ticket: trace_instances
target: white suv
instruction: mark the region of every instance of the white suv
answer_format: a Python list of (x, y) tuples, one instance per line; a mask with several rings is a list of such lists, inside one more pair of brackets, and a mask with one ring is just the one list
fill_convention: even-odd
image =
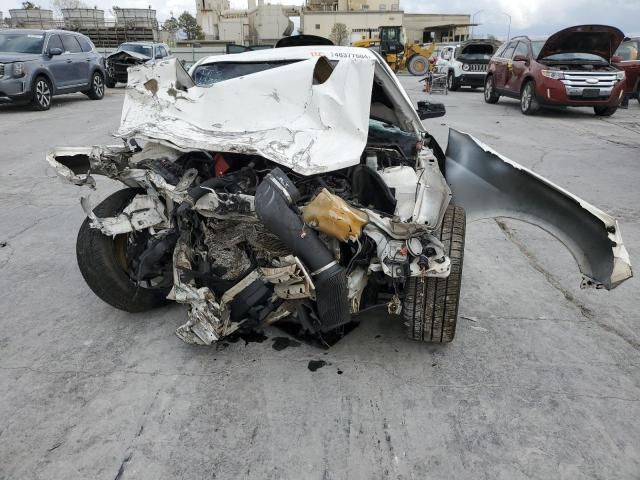
[(483, 87), (488, 64), (491, 58), (500, 45), (500, 43), (493, 40), (474, 39), (466, 42), (460, 45), (444, 47), (440, 53), (436, 65), (439, 73), (443, 73), (447, 74), (447, 82), (449, 90), (456, 91), (462, 86), (468, 86), (472, 88)]

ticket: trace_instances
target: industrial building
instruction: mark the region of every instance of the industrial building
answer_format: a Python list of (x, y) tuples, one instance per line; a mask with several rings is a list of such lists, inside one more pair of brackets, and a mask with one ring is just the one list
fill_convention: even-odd
[(411, 43), (450, 42), (464, 41), (469, 38), (469, 28), (471, 24), (471, 16), (466, 14), (430, 14), (408, 13), (404, 12), (397, 0), (307, 0), (302, 12), (301, 21), (301, 31), (306, 34), (329, 37), (333, 27), (337, 22), (345, 25), (349, 34), (349, 43), (358, 40), (377, 37), (377, 31), (379, 26), (404, 26), (407, 36), (406, 41)]
[(264, 4), (264, 0), (248, 0), (248, 10), (231, 10), (228, 0), (196, 0), (196, 18), (205, 35), (205, 40), (215, 40), (237, 44), (272, 45), (284, 36), (292, 35), (294, 24), (288, 17), (292, 15), (299, 16), (299, 7), (276, 4)]
[(153, 41), (158, 39), (158, 23), (156, 19), (156, 11), (150, 8), (146, 9), (135, 9), (112, 7), (116, 18), (105, 18), (104, 11), (96, 8), (90, 9), (81, 8), (67, 9), (62, 9), (62, 19), (55, 18), (51, 10), (41, 9), (9, 9), (10, 17), (5, 19), (6, 26), (13, 28), (50, 29), (55, 28), (76, 31), (88, 36), (98, 48), (114, 48), (123, 42), (141, 40)]

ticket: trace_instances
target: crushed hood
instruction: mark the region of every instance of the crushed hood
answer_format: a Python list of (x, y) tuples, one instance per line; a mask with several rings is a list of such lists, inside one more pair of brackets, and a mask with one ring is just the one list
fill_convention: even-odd
[(552, 35), (548, 38), (539, 53), (537, 59), (543, 59), (552, 55), (564, 53), (585, 53), (598, 55), (610, 62), (613, 55), (625, 36), (623, 32), (614, 27), (603, 25), (583, 25), (566, 28)]
[(106, 57), (108, 59), (119, 59), (130, 58), (144, 62), (148, 61), (152, 58), (150, 57), (136, 52), (124, 50), (114, 52)]
[(319, 56), (221, 82), (205, 87), (195, 86), (176, 59), (136, 66), (129, 69), (129, 82), (127, 86), (118, 136), (139, 138), (161, 142), (180, 149), (257, 154), (306, 176), (356, 165), (366, 145), (375, 59), (361, 58), (338, 62), (331, 74), (321, 84), (313, 77), (318, 64), (323, 72), (327, 65), (327, 58)]

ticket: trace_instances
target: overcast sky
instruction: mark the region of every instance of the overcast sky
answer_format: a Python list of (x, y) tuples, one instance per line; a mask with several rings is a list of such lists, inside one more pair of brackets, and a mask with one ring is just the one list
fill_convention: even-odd
[[(400, 0), (401, 7), (405, 12), (426, 13), (456, 13), (473, 14), (479, 11), (475, 16), (475, 22), (481, 24), (475, 28), (475, 36), (492, 34), (498, 37), (507, 37), (508, 19), (504, 12), (512, 16), (511, 35), (522, 34), (542, 35), (552, 33), (566, 26), (588, 23), (599, 23), (617, 26), (627, 34), (640, 34), (640, 0)], [(195, 0), (83, 0), (87, 3), (108, 10), (115, 4), (121, 7), (146, 8), (150, 5), (157, 10), (159, 21), (169, 17), (172, 11), (176, 17), (185, 9), (195, 14)], [(18, 8), (22, 0), (0, 0), (0, 9), (7, 17), (9, 8)], [(265, 0), (265, 3), (301, 4), (303, 0)], [(233, 8), (246, 8), (247, 0), (231, 0)], [(45, 8), (50, 7), (50, 0), (34, 0)], [(372, 6), (379, 0), (372, 0)]]

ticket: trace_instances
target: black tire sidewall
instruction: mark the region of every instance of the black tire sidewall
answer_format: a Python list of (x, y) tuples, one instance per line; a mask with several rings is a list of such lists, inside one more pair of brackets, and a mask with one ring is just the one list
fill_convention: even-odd
[[(499, 99), (499, 95), (497, 95), (495, 88), (495, 82), (492, 75), (488, 75), (485, 81), (485, 85), (483, 94), (485, 102), (491, 104), (493, 104), (497, 103)], [(486, 92), (488, 83), (491, 82), (492, 86), (492, 94), (487, 99), (487, 94)]]
[[(534, 114), (537, 110), (537, 101), (535, 91), (535, 83), (531, 80), (527, 80), (524, 84), (521, 91), (520, 104), (520, 108), (522, 113), (526, 115), (530, 115)], [(529, 86), (532, 88), (531, 97), (528, 108), (525, 110), (522, 106), (522, 98), (525, 91)]]
[[(53, 97), (53, 90), (51, 82), (43, 75), (38, 75), (35, 79), (33, 83), (32, 92), (33, 96), (30, 104), (33, 110), (40, 111), (46, 111), (50, 109)], [(37, 90), (37, 84), (41, 81), (45, 81), (49, 89), (50, 94), (49, 99), (49, 103), (45, 108), (38, 102), (36, 88)]]
[[(116, 255), (115, 242), (114, 238), (103, 234), (97, 229), (90, 227), (90, 219), (86, 218), (78, 233), (76, 245), (76, 252), (79, 269), (88, 286), (102, 300), (118, 309), (130, 312), (139, 312), (148, 310), (168, 303), (166, 297), (170, 289), (152, 289), (138, 288), (121, 267)], [(136, 189), (126, 189), (115, 192), (93, 209), (97, 217), (110, 217), (118, 215), (140, 191)]]
[[(429, 61), (424, 56), (420, 55), (416, 55), (410, 59), (409, 63), (407, 66), (408, 71), (414, 76), (425, 75), (428, 73), (429, 69)], [(414, 69), (414, 63), (420, 58), (422, 58), (425, 63), (426, 67), (425, 71), (419, 72)]]
[(596, 116), (605, 117), (609, 117), (615, 114), (617, 110), (617, 107), (594, 107), (594, 112)]
[[(98, 69), (92, 73), (90, 81), (91, 81), (91, 87), (87, 94), (91, 100), (100, 100), (104, 97), (106, 85), (105, 84), (105, 77)], [(100, 96), (95, 90), (95, 85), (94, 80), (96, 76), (100, 76), (102, 80), (103, 84), (102, 94)]]

